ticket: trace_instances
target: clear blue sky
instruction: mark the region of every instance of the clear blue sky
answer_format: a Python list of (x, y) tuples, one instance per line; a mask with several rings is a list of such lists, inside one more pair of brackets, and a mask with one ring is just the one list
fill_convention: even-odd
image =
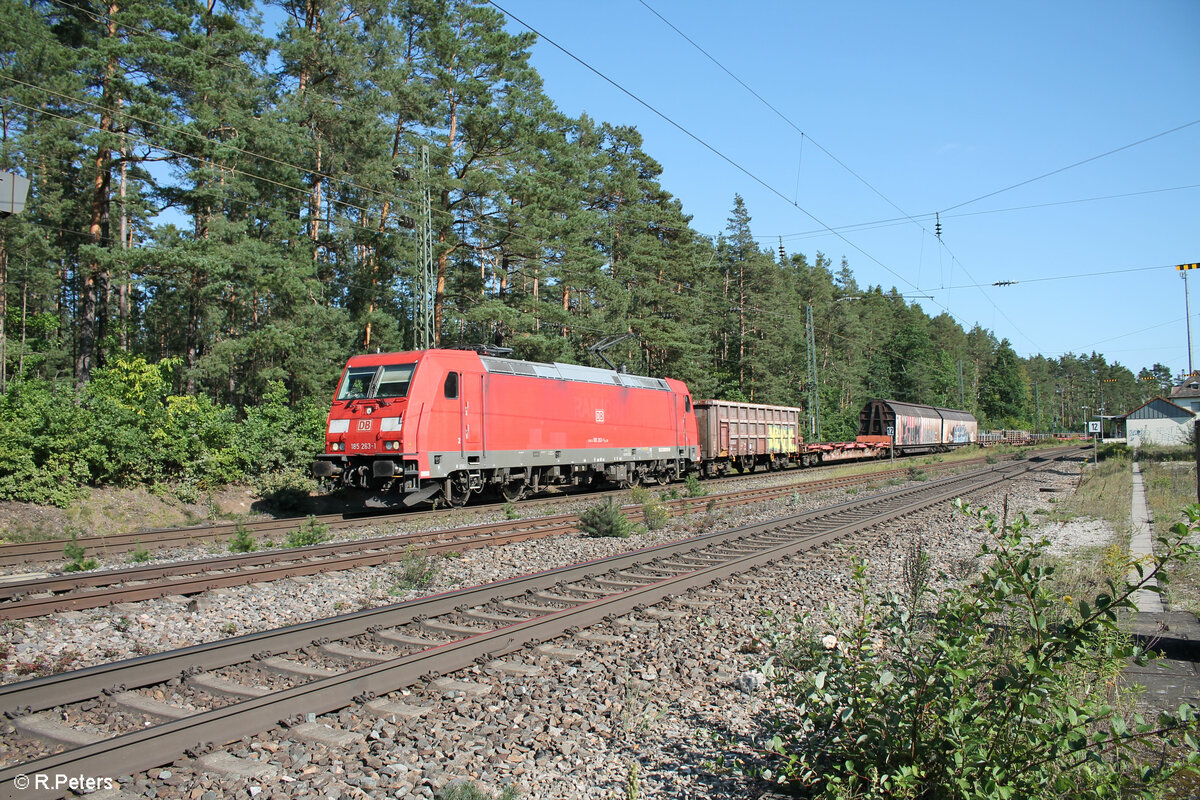
[[(662, 185), (681, 200), (697, 231), (714, 235), (725, 228), (735, 193), (746, 198), (754, 233), (764, 247), (816, 255), (847, 259), (860, 285), (894, 286), (933, 314), (950, 311), (966, 329), (979, 322), (1024, 355), (1099, 352), (1134, 371), (1160, 361), (1176, 372), (1188, 368), (1183, 280), (1174, 265), (1200, 261), (1200, 2), (1192, 0), (1012, 2), (998, 5), (955, 2), (749, 2), (738, 5), (710, 0), (497, 0), (499, 6), (543, 34), (533, 57), (549, 95), (564, 112), (638, 127), (647, 152), (663, 165)], [(1200, 369), (1200, 269), (1190, 273), (1194, 368)], [(694, 135), (703, 145), (551, 44), (550, 39)], [(771, 110), (653, 12), (659, 14), (777, 110)], [(942, 244), (934, 236), (934, 212), (941, 212)]]

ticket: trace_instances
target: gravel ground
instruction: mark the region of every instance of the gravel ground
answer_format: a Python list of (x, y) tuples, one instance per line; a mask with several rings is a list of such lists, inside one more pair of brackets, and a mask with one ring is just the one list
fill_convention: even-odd
[[(533, 650), (506, 657), (509, 669), (481, 664), (450, 676), (460, 684), (428, 684), (383, 699), (427, 709), (415, 719), (355, 706), (284, 729), (265, 732), (215, 754), (243, 760), (222, 765), (188, 759), (141, 775), (120, 777), (126, 795), (214, 800), (227, 797), (289, 798), (430, 797), (453, 781), (466, 779), (492, 792), (511, 785), (521, 798), (624, 798), (635, 769), (642, 798), (756, 798), (764, 788), (705, 766), (723, 754), (710, 733), (732, 741), (748, 741), (768, 707), (748, 676), (761, 662), (761, 610), (795, 613), (849, 606), (848, 545), (840, 544), (555, 642), (576, 652), (557, 654)], [(624, 541), (567, 536), (468, 552), (454, 559), (439, 559), (437, 579), (427, 589), (398, 593), (398, 567), (381, 567), (218, 591), (189, 606), (162, 600), (7, 624), (3, 641), (8, 650), (4, 681), (19, 680), (26, 669), (72, 668), (263, 629), (567, 564), (788, 513), (797, 507), (785, 502), (676, 521), (666, 529)], [(917, 537), (938, 568), (958, 577), (973, 573), (981, 532), (945, 507), (855, 538), (853, 549), (870, 560), (875, 583), (896, 587), (904, 555)], [(1045, 500), (1038, 487), (1069, 488), (1077, 478), (1063, 470), (1027, 478), (975, 501), (999, 509), (1007, 495), (1009, 513), (1032, 512)], [(1053, 524), (1045, 532), (1064, 546), (1084, 528)], [(800, 498), (801, 509), (846, 498), (841, 491)], [(258, 777), (231, 775), (231, 771), (257, 767)], [(339, 743), (320, 742), (335, 732), (346, 734)]]

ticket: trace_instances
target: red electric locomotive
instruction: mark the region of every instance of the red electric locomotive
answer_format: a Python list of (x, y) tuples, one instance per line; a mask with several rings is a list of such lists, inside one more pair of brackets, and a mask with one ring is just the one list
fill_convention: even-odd
[(629, 485), (651, 480), (664, 484), (693, 470), (700, 460), (696, 419), (687, 387), (679, 381), (630, 375), (608, 370), (559, 363), (546, 364), (496, 357), (471, 350), (428, 350), (351, 357), (346, 366), (328, 417), (325, 453), (313, 464), (313, 475), (411, 505), (441, 497), (448, 505), (461, 505), (476, 492), (493, 491), (513, 501), (546, 485), (585, 484), (608, 481)]

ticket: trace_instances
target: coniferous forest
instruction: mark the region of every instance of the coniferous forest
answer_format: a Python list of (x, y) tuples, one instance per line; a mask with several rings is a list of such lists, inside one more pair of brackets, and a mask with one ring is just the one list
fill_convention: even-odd
[(304, 469), (320, 440), (326, 404), (345, 359), (356, 352), (412, 349), (419, 341), (421, 265), (431, 262), (433, 338), (441, 347), (480, 342), (511, 347), (518, 358), (600, 365), (587, 349), (607, 336), (633, 334), (605, 355), (635, 372), (684, 379), (696, 396), (809, 406), (807, 307), (811, 307), (822, 439), (854, 437), (858, 410), (870, 396), (969, 409), (985, 428), (1082, 429), (1086, 406), (1116, 414), (1170, 388), (1171, 375), (1161, 364), (1135, 373), (1096, 354), (1024, 359), (985, 328), (964, 329), (949, 315), (931, 317), (887, 287), (859, 285), (845, 259), (764, 249), (752, 235), (752, 209), (730, 196), (727, 228), (715, 239), (697, 234), (634, 126), (559, 113), (529, 61), (533, 35), (511, 33), (495, 8), (470, 0), (297, 0), (259, 4), (247, 0), (18, 0), (0, 5), (0, 167), (32, 181), (25, 212), (0, 220), (0, 497), (62, 503), (78, 485), (170, 481), (211, 484)]

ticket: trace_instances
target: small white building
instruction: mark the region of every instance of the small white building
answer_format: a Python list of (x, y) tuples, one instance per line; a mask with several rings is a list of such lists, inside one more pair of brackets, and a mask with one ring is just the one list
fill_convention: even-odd
[(1200, 377), (1190, 376), (1182, 383), (1173, 389), (1169, 400), (1174, 403), (1195, 413), (1200, 415)]
[[(1160, 397), (1156, 397), (1119, 419), (1125, 423), (1126, 439), (1129, 446), (1136, 448), (1146, 445), (1175, 446), (1190, 443), (1194, 423), (1197, 417), (1195, 411), (1177, 402)], [(1195, 400), (1200, 407), (1200, 395)], [(1191, 397), (1186, 401), (1190, 405)]]

